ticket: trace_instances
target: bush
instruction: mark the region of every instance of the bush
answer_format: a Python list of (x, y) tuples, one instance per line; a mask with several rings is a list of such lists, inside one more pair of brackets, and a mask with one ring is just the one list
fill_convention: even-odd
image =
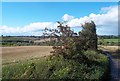
[(78, 79), (82, 81), (100, 81), (105, 72), (107, 68), (108, 62), (108, 58), (105, 56), (101, 54), (97, 54), (97, 52), (91, 51), (85, 51), (87, 52), (83, 52), (83, 54), (87, 59), (82, 60), (80, 59), (78, 60), (81, 60), (81, 63), (73, 59), (65, 59), (62, 55), (58, 55), (50, 56), (46, 58), (42, 59), (30, 60), (25, 62), (21, 62), (17, 64), (13, 65), (7, 65), (3, 67), (3, 79), (11, 79), (9, 78), (16, 79), (21, 79), (26, 78), (31, 79), (35, 78), (44, 79), (74, 79)]

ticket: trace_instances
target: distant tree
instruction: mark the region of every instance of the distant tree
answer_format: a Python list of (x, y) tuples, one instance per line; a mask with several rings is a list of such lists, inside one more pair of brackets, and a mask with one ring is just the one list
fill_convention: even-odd
[(3, 37), (3, 35), (0, 36)]

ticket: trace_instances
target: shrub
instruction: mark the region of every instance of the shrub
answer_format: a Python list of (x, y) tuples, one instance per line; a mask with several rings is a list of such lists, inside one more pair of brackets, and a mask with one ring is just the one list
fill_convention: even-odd
[(97, 52), (91, 51), (85, 51), (87, 52), (83, 52), (83, 55), (88, 59), (81, 60), (80, 58), (81, 62), (77, 61), (74, 59), (65, 59), (62, 55), (58, 55), (50, 56), (46, 58), (42, 59), (31, 60), (23, 62), (19, 62), (18, 64), (11, 65), (7, 65), (3, 67), (3, 79), (7, 78), (8, 79), (12, 78), (19, 79), (26, 78), (31, 79), (35, 78), (42, 79), (74, 79), (78, 79), (82, 81), (100, 81), (105, 72), (107, 68), (108, 62), (108, 58), (105, 56), (101, 54), (97, 54)]

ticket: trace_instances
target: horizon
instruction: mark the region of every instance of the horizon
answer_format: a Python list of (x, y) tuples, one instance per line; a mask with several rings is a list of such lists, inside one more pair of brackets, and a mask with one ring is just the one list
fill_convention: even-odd
[[(27, 35), (29, 36), (25, 35), (27, 36), (23, 35), (1, 35), (0, 37), (3, 37), (1, 36), (6, 37), (35, 37), (33, 36), (37, 37), (41, 37), (43, 35), (38, 35), (40, 36), (36, 35), (38, 36), (34, 35)], [(96, 35), (99, 36), (113, 36), (120, 37), (120, 35)], [(47, 36), (46, 35), (46, 37), (47, 37)]]

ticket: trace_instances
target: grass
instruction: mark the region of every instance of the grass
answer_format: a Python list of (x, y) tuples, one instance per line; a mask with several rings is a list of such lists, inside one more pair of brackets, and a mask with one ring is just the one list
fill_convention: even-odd
[(100, 39), (97, 41), (101, 41), (110, 42), (118, 42), (118, 39)]
[(104, 39), (105, 42), (109, 42), (107, 41), (112, 42), (118, 42), (118, 39)]
[(119, 39), (98, 39), (98, 45), (101, 45), (112, 46), (120, 45)]
[(103, 77), (105, 72), (106, 72), (108, 64), (108, 59), (105, 55), (101, 54), (96, 53), (98, 52), (90, 51), (85, 51), (87, 52), (82, 52), (84, 53), (80, 55), (84, 55), (86, 58), (86, 59), (79, 61), (79, 62), (72, 59), (68, 59), (70, 60), (63, 58), (63, 56), (61, 55), (57, 55), (51, 56), (44, 58), (34, 59), (26, 61), (22, 61), (15, 64), (7, 65), (3, 66), (3, 70), (2, 68), (3, 74), (3, 79), (25, 79), (23, 78), (31, 79), (35, 78), (40, 79), (79, 79), (81, 81), (101, 81), (102, 77)]

